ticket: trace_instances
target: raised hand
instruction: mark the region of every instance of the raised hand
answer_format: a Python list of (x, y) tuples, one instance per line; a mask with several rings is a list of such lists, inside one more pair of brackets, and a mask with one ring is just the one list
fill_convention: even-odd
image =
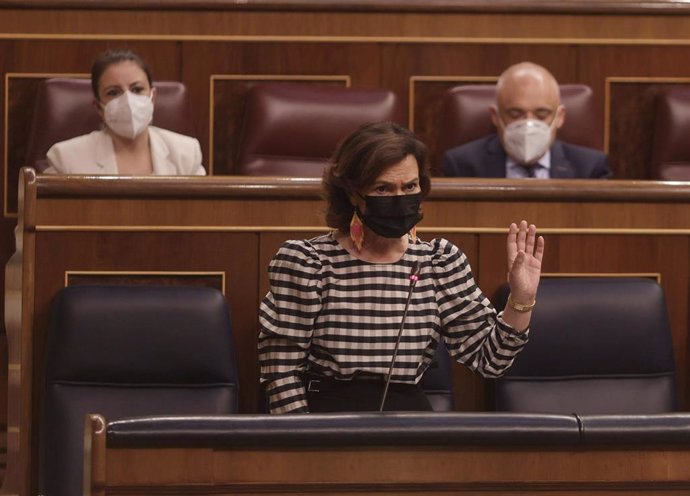
[(508, 281), (513, 301), (522, 304), (529, 304), (534, 301), (540, 278), (542, 261), (544, 250), (544, 238), (536, 235), (536, 228), (533, 224), (529, 224), (523, 219), (518, 226), (514, 222), (510, 225), (507, 242)]

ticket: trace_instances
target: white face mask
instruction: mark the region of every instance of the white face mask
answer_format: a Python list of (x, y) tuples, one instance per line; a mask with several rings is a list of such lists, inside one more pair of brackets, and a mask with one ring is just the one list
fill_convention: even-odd
[(133, 139), (146, 129), (152, 120), (153, 112), (153, 104), (151, 96), (143, 95), (136, 95), (126, 90), (125, 92), (107, 103), (104, 108), (104, 120), (106, 125), (116, 134), (124, 138)]
[(515, 121), (504, 127), (503, 142), (507, 154), (521, 164), (529, 164), (534, 162), (545, 154), (551, 145), (552, 131), (556, 121), (555, 117), (550, 126), (541, 120), (531, 119), (524, 119)]

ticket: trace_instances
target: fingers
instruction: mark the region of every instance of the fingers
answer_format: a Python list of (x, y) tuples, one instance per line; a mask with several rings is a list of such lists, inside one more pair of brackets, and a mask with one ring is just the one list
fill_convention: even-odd
[(536, 233), (537, 229), (534, 224), (528, 224), (526, 220), (522, 220), (517, 229), (517, 234), (515, 235), (514, 223), (510, 226), (509, 231), (508, 242), (511, 243), (513, 237), (516, 244), (517, 251), (524, 251), (530, 255), (534, 254), (536, 242)]
[(536, 248), (534, 252), (534, 257), (540, 262), (542, 262), (544, 251), (545, 242), (543, 237), (539, 236), (537, 240), (536, 247)]
[(543, 238), (541, 238), (541, 249), (539, 244), (539, 240), (536, 235), (537, 229), (534, 224), (528, 224), (526, 220), (522, 220), (519, 225), (511, 222), (507, 238), (507, 250), (509, 262), (514, 259), (518, 252), (523, 251), (529, 255), (536, 255), (536, 251), (540, 249), (543, 255)]
[(533, 224), (529, 224), (523, 219), (519, 224), (511, 223), (507, 237), (507, 251), (508, 271), (510, 272), (515, 262), (522, 263), (525, 259), (524, 255), (533, 256), (541, 262), (543, 258), (545, 241), (542, 236), (537, 236), (537, 227)]
[(527, 232), (525, 242), (525, 253), (529, 253), (530, 255), (534, 253), (534, 245), (536, 241), (537, 233), (537, 228), (534, 224), (530, 224), (527, 228)]
[(517, 235), (517, 247), (518, 251), (525, 251), (526, 245), (527, 232), (528, 230), (527, 223), (525, 220), (521, 220), (519, 227), (519, 231)]
[[(520, 228), (518, 232), (517, 239), (517, 247), (518, 251), (525, 251), (527, 244), (527, 234), (528, 230), (527, 225), (527, 221), (523, 220), (524, 221), (520, 221)], [(532, 240), (532, 244), (534, 244), (534, 240)], [(536, 233), (536, 227), (535, 230)]]

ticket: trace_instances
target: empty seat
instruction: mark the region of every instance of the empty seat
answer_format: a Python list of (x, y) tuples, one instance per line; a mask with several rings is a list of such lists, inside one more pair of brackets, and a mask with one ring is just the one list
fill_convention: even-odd
[(675, 371), (670, 330), (662, 288), (654, 280), (641, 278), (548, 278), (541, 281), (532, 318), (529, 342), (504, 377), (495, 381), (496, 410), (516, 412), (598, 414), (651, 414), (671, 412), (676, 409)]
[(183, 414), (224, 414), (237, 412), (238, 383), (230, 318), (225, 299), (219, 291), (209, 288), (134, 286), (79, 286), (62, 289), (55, 298), (45, 353), (44, 387), (41, 405), (41, 426), (39, 436), (39, 493), (48, 496), (71, 496), (82, 493), (83, 433), (85, 414), (92, 412), (106, 412), (114, 418), (142, 415)]
[(253, 86), (248, 95), (237, 162), (233, 170), (240, 175), (277, 175), (319, 177), (341, 141), (359, 127), (367, 123), (379, 121), (400, 121), (398, 102), (394, 93), (382, 90), (356, 89), (308, 84), (270, 83)]
[(687, 137), (690, 133), (690, 87), (685, 86), (667, 88), (657, 95), (656, 102), (654, 137), (651, 164), (651, 179), (686, 181), (690, 180), (690, 141)]

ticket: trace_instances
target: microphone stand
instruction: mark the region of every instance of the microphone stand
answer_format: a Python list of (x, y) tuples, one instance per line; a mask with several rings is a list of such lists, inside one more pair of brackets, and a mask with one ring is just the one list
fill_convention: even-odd
[(382, 412), (384, 407), (392, 375), (400, 344), (405, 321), (414, 288), (419, 278), (420, 262), (416, 261), (413, 266), (412, 271), (409, 277), (410, 281), (410, 286), (405, 306), (400, 325), (394, 350), (386, 379), (384, 390), (380, 405), (379, 412)]

